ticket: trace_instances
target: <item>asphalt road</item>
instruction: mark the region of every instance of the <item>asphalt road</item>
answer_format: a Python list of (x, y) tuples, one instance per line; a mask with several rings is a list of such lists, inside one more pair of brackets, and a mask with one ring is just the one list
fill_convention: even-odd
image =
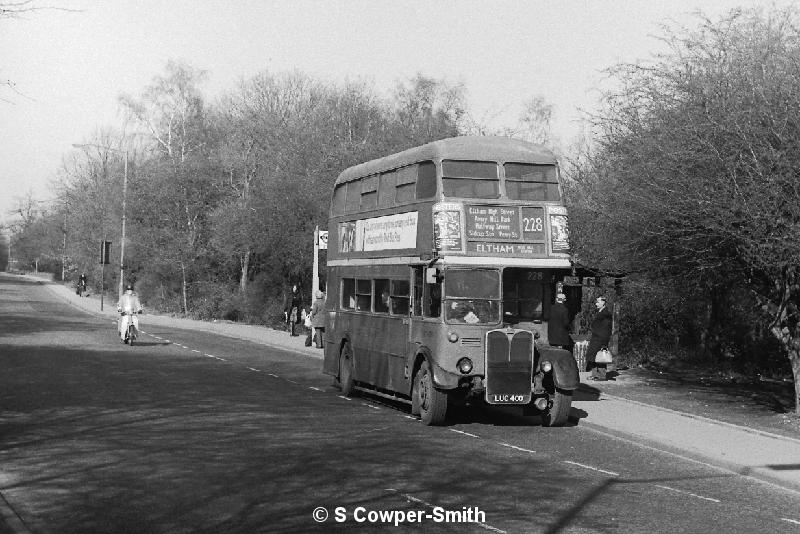
[(426, 427), (408, 414), (408, 409), (371, 398), (344, 399), (322, 372), (319, 359), (197, 331), (150, 327), (132, 348), (120, 342), (111, 322), (79, 313), (38, 285), (0, 275), (0, 519), (0, 531), (45, 533), (190, 532), (224, 533), (345, 531), (436, 532), (800, 532), (800, 495), (579, 424), (563, 428), (541, 428), (536, 417), (523, 417), (517, 410), (482, 409), (455, 416), (446, 427)]

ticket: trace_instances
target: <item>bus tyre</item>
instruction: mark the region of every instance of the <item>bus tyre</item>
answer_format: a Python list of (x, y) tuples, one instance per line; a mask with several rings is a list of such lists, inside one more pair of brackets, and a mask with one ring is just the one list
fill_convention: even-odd
[(355, 392), (354, 373), (352, 350), (349, 343), (345, 343), (341, 350), (339, 364), (339, 382), (343, 395), (349, 397), (353, 396)]
[(571, 409), (572, 395), (571, 391), (556, 389), (551, 396), (552, 402), (552, 406), (541, 414), (542, 425), (549, 427), (563, 426), (567, 421)]
[(444, 421), (446, 416), (448, 401), (447, 403), (448, 396), (446, 392), (439, 391), (434, 387), (433, 376), (427, 361), (424, 361), (419, 369), (415, 378), (412, 405), (412, 413), (414, 409), (414, 403), (418, 407), (420, 417), (423, 423), (427, 425), (441, 425)]

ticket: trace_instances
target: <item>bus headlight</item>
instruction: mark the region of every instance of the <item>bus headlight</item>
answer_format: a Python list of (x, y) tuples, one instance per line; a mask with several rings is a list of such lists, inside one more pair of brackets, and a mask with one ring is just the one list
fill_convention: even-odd
[(469, 374), (473, 368), (473, 363), (468, 357), (464, 357), (457, 361), (457, 367), (459, 371), (463, 374)]
[(541, 362), (540, 367), (543, 372), (550, 372), (552, 369), (552, 364), (549, 360), (545, 360)]
[(448, 340), (452, 343), (458, 342), (459, 338), (458, 334), (454, 332), (450, 332), (448, 335)]

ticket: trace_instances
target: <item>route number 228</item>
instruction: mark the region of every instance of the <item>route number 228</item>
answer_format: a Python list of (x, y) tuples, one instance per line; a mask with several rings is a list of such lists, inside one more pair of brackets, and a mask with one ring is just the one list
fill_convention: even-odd
[(524, 232), (543, 232), (543, 219), (540, 217), (523, 217)]

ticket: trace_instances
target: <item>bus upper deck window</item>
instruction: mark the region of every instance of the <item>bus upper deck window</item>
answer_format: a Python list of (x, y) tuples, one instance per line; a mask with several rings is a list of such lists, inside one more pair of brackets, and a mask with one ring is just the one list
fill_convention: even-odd
[(445, 197), (468, 198), (487, 198), (492, 199), (499, 198), (499, 181), (496, 162), (443, 160), (442, 165), (442, 177), (443, 193)]
[(361, 190), (361, 194), (360, 211), (374, 209), (378, 206), (378, 183), (379, 179), (378, 175), (364, 177), (361, 181), (362, 185)]
[(340, 184), (335, 188), (333, 198), (332, 207), (332, 211), (331, 209), (333, 215), (341, 215), (345, 213), (345, 209), (346, 191), (347, 189), (346, 184)]
[(395, 194), (396, 178), (396, 171), (389, 171), (381, 174), (379, 178), (378, 191), (378, 207), (389, 207), (393, 206)]
[(434, 197), (436, 193), (436, 169), (433, 162), (427, 161), (429, 162), (423, 162), (417, 165), (418, 170), (417, 174), (416, 193), (416, 199), (425, 199)]
[(412, 165), (398, 169), (396, 174), (395, 199), (395, 204), (401, 204), (415, 201), (415, 196), (417, 177), (417, 165)]
[(557, 170), (555, 165), (541, 165), (514, 163), (504, 164), (506, 192), (510, 200), (548, 200), (556, 201), (560, 200), (557, 176)]
[(349, 213), (359, 212), (361, 200), (361, 180), (356, 180), (347, 183), (346, 203), (345, 210)]

